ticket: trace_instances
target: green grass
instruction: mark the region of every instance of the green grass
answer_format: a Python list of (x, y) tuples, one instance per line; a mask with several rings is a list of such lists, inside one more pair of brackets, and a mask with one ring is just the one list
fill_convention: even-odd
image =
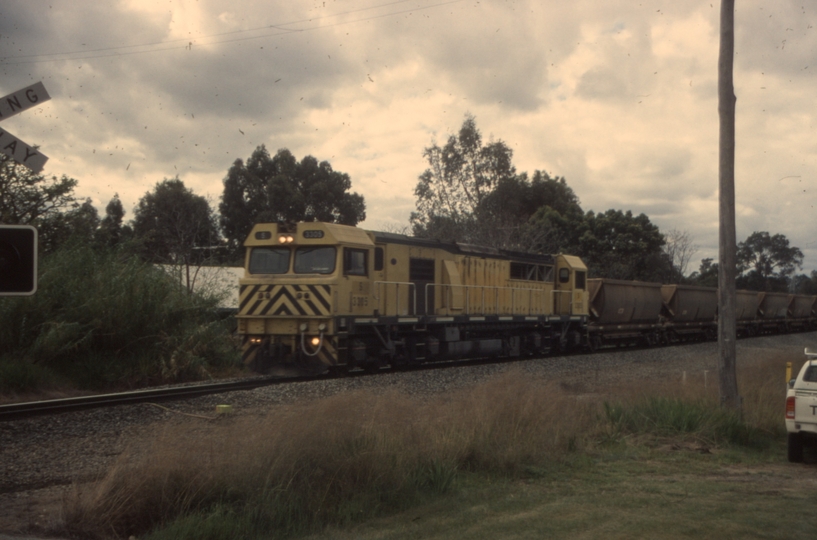
[(650, 434), (662, 436), (692, 435), (711, 444), (726, 443), (763, 448), (767, 447), (772, 440), (762, 431), (745, 423), (737, 412), (717, 407), (713, 402), (702, 399), (693, 401), (676, 398), (652, 396), (628, 404), (604, 402), (605, 416), (614, 430), (632, 433)]
[[(605, 453), (565, 463), (553, 470), (541, 472), (531, 477), (499, 478), (476, 474), (463, 475), (458, 480), (459, 490), (434, 501), (408, 510), (345, 528), (331, 527), (306, 539), (356, 540), (544, 538), (615, 539), (651, 538), (759, 538), (812, 539), (817, 522), (813, 509), (817, 499), (817, 490), (807, 482), (797, 483), (798, 471), (773, 463), (757, 464), (751, 450), (740, 450), (748, 462), (735, 464), (734, 456), (724, 461), (718, 453), (703, 454), (682, 450), (631, 448), (627, 452)], [(774, 454), (777, 463), (785, 458), (779, 445)], [(271, 533), (258, 538), (275, 538)]]

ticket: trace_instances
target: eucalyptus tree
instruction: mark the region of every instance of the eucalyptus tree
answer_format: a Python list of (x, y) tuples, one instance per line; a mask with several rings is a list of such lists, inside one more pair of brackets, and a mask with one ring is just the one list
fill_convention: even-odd
[(224, 180), (224, 189), (219, 207), (221, 228), (233, 254), (238, 255), (245, 238), (255, 223), (261, 221), (320, 221), (354, 225), (366, 219), (365, 201), (362, 195), (350, 192), (351, 180), (348, 174), (334, 170), (328, 161), (319, 161), (311, 156), (305, 156), (299, 163), (289, 150), (281, 149), (272, 157), (263, 144), (245, 162), (238, 158), (230, 168)]

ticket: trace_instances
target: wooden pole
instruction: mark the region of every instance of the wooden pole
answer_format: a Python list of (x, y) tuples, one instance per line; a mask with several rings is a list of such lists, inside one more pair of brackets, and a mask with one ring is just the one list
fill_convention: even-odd
[(735, 98), (733, 82), (734, 30), (734, 0), (722, 0), (720, 19), (720, 50), (718, 64), (719, 159), (719, 200), (720, 214), (719, 237), (719, 308), (718, 339), (719, 361), (719, 387), (721, 406), (740, 410), (740, 399), (738, 393), (736, 371), (736, 251), (734, 165), (735, 161)]

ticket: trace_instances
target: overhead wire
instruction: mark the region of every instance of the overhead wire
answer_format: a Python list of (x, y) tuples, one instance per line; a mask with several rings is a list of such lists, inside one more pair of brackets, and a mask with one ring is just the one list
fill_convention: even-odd
[[(223, 32), (196, 37), (191, 37), (141, 44), (106, 47), (88, 50), (80, 50), (65, 52), (4, 56), (0, 57), (0, 66), (5, 66), (74, 60), (80, 60), (151, 53), (188, 48), (190, 43), (209, 45), (226, 44), (259, 39), (269, 38), (296, 33), (300, 33), (373, 20), (439, 7), (464, 1), (465, 0), (450, 0), (372, 16), (303, 28), (288, 29), (284, 27), (300, 24), (318, 22), (325, 20), (378, 9), (405, 3), (414, 0), (394, 0), (394, 1), (358, 9), (341, 12), (323, 16), (267, 25), (246, 29)], [(205, 41), (211, 38), (262, 31), (275, 28), (279, 32), (215, 41)], [(157, 46), (184, 42), (184, 44), (161, 47)], [(124, 50), (151, 47), (144, 50)], [(9, 60), (23, 59), (20, 61), (9, 61)]]

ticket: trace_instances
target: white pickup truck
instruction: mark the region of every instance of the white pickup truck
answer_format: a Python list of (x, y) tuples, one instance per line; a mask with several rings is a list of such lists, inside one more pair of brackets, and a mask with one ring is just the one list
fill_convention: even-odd
[(788, 461), (793, 462), (803, 462), (803, 449), (806, 444), (817, 442), (817, 351), (806, 348), (805, 353), (808, 360), (803, 366), (796, 378), (790, 380), (788, 384), (785, 419), (788, 433)]

